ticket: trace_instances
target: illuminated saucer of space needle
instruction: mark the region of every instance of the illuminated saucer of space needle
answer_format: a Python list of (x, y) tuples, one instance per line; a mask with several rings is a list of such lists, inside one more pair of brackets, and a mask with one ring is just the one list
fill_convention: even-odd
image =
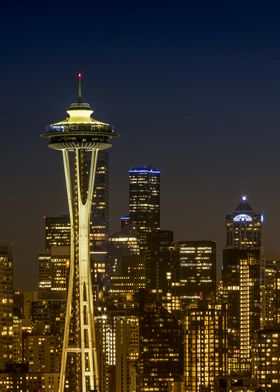
[(92, 117), (93, 111), (88, 103), (82, 102), (81, 81), (83, 76), (80, 71), (77, 76), (78, 82), (78, 102), (71, 104), (69, 110), (67, 110), (68, 117), (64, 120), (50, 125), (46, 128), (46, 132), (41, 135), (43, 137), (49, 139), (49, 147), (53, 149), (60, 150), (66, 149), (69, 150), (81, 149), (90, 150), (95, 149), (103, 150), (111, 147), (109, 141), (110, 139), (118, 136), (109, 124), (99, 121)]

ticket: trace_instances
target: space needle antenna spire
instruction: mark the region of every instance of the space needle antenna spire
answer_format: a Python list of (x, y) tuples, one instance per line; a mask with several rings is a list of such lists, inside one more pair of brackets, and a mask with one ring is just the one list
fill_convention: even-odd
[[(93, 112), (89, 104), (81, 102), (82, 97), (81, 84), (82, 74), (78, 72), (78, 103), (72, 103), (67, 111), (68, 117), (64, 120), (50, 125), (41, 136), (49, 140), (49, 147), (62, 152), (71, 228), (70, 270), (69, 275), (64, 334), (60, 371), (59, 392), (64, 392), (67, 388), (72, 392), (85, 392), (92, 391), (101, 392), (102, 388), (100, 378), (97, 342), (95, 328), (95, 318), (90, 260), (90, 249), (89, 245), (90, 233), (89, 229), (98, 152), (111, 147), (110, 140), (117, 136), (110, 125), (97, 120), (92, 116)], [(89, 167), (86, 162), (89, 158)]]
[(78, 83), (78, 103), (81, 103), (82, 101), (82, 82), (83, 74), (80, 72), (79, 71), (77, 75)]

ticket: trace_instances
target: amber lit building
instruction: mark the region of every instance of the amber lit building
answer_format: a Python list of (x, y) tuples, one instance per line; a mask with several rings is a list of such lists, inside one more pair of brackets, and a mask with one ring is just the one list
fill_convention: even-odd
[(261, 301), (260, 288), (261, 266), (262, 242), (262, 215), (255, 213), (248, 203), (247, 199), (244, 195), (233, 214), (226, 216), (227, 246), (223, 253), (223, 267), (222, 271), (223, 291), (223, 299), (228, 305), (228, 318), (227, 322), (228, 334), (228, 373), (247, 372), (251, 372), (251, 352), (253, 333), (260, 328), (260, 317)]
[(137, 316), (133, 315), (129, 316), (119, 316), (115, 317), (115, 338), (116, 336), (115, 345), (116, 358), (115, 381), (115, 392), (136, 391), (137, 381), (137, 363), (139, 356), (139, 320)]
[(183, 366), (184, 344), (184, 328), (178, 321), (175, 316), (170, 313), (156, 301), (156, 297), (145, 290), (140, 290), (135, 298), (139, 308), (139, 320), (140, 352), (138, 364), (138, 391), (151, 391), (168, 392), (183, 382)]
[(0, 300), (1, 298), (0, 307), (0, 370), (3, 370), (5, 367), (7, 362), (11, 362), (13, 358), (13, 299), (14, 295), (13, 288), (13, 268), (12, 249), (11, 245), (0, 245)]
[(181, 309), (185, 309), (188, 305), (201, 299), (206, 299), (210, 301), (215, 298), (216, 286), (216, 243), (213, 241), (179, 241), (174, 244), (174, 259), (176, 260), (177, 268), (177, 277), (179, 273), (179, 286), (174, 287), (175, 291), (179, 292), (180, 297)]
[(139, 255), (127, 255), (121, 257), (119, 272), (111, 276), (110, 291), (111, 294), (124, 297), (131, 296), (130, 294), (133, 294), (140, 289), (145, 288), (145, 272), (144, 257)]
[(70, 246), (70, 220), (68, 215), (63, 215), (55, 217), (44, 217), (45, 223), (45, 250), (49, 250), (51, 246)]
[(278, 392), (280, 389), (280, 327), (263, 329), (258, 331), (254, 334), (254, 340), (252, 360), (253, 364), (252, 368), (253, 370), (253, 374), (256, 379), (261, 391), (265, 391)]
[(226, 305), (211, 304), (207, 301), (198, 301), (197, 305), (192, 303), (186, 313), (185, 322), (186, 337), (185, 340), (185, 377), (186, 383), (185, 387), (188, 392), (207, 391), (212, 392), (216, 391), (215, 387), (217, 378), (226, 373), (227, 357), (226, 318)]
[(100, 289), (106, 286), (109, 272), (108, 249), (109, 223), (109, 155), (108, 151), (99, 151), (96, 168), (94, 190), (92, 204), (92, 208), (90, 220), (90, 245), (91, 263), (94, 274), (94, 283), (98, 284)]
[(144, 255), (145, 257), (145, 268), (146, 288), (152, 291), (156, 296), (158, 300), (162, 303), (164, 307), (170, 311), (174, 310), (176, 307), (176, 297), (174, 294), (172, 285), (176, 280), (176, 269), (174, 265), (174, 260), (172, 257), (173, 253), (173, 232), (168, 230), (158, 230), (150, 233), (147, 237), (147, 248)]
[(277, 324), (280, 324), (280, 261), (278, 260), (268, 261), (270, 260), (265, 260), (262, 262), (261, 275), (261, 328), (273, 327)]
[(40, 254), (38, 258), (39, 270), (39, 290), (50, 294), (54, 291), (61, 291), (66, 295), (67, 284), (69, 272), (70, 254), (70, 246), (51, 246), (49, 250), (45, 252)]
[(131, 224), (125, 226), (115, 233), (114, 233), (109, 236), (109, 251), (108, 253), (110, 265), (110, 275), (119, 274), (121, 269), (121, 260), (123, 256), (136, 255), (140, 255), (140, 250), (138, 237), (138, 233), (135, 225)]

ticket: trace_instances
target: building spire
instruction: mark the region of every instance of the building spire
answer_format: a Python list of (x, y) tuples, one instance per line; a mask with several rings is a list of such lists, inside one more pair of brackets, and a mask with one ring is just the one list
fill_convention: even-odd
[(82, 101), (82, 88), (81, 81), (83, 76), (81, 72), (78, 72), (77, 76), (78, 80), (78, 103), (81, 103)]

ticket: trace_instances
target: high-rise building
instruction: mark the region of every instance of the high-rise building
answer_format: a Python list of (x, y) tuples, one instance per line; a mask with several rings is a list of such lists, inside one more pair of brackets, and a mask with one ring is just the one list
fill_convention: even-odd
[(254, 339), (252, 360), (253, 364), (252, 368), (254, 377), (256, 379), (261, 391), (267, 391), (276, 392), (280, 390), (280, 325), (276, 326), (278, 327), (262, 329), (258, 331), (254, 334)]
[(118, 273), (111, 276), (110, 293), (119, 297), (132, 298), (132, 294), (141, 289), (145, 288), (145, 272), (144, 257), (140, 255), (125, 255), (121, 257), (120, 269)]
[(276, 324), (280, 324), (280, 261), (278, 260), (268, 261), (270, 260), (263, 260), (261, 270), (261, 328), (266, 328), (276, 326)]
[(48, 250), (53, 246), (70, 246), (70, 219), (68, 215), (63, 215), (55, 217), (44, 217), (45, 223), (45, 249)]
[(11, 245), (0, 245), (0, 299), (1, 297), (0, 306), (0, 370), (6, 369), (5, 368), (6, 363), (11, 362), (13, 358), (13, 299), (14, 295), (13, 286), (13, 270), (12, 247)]
[(115, 334), (116, 338), (115, 342), (116, 362), (115, 380), (116, 392), (135, 391), (137, 383), (136, 378), (136, 373), (137, 363), (139, 356), (139, 320), (137, 316), (133, 315), (117, 316), (115, 319)]
[(246, 196), (242, 196), (241, 200), (236, 208), (233, 213), (226, 216), (226, 248), (245, 249), (258, 249), (262, 248), (262, 230), (263, 214), (255, 213), (252, 208), (249, 204)]
[(172, 295), (172, 284), (174, 280), (175, 273), (174, 273), (172, 253), (173, 249), (173, 232), (168, 230), (158, 230), (148, 234), (147, 239), (147, 248), (144, 255), (145, 261), (145, 266), (146, 288), (155, 293), (158, 299), (168, 310), (172, 310), (172, 299), (175, 299)]
[(107, 284), (107, 281), (109, 272), (108, 249), (109, 221), (109, 156), (108, 151), (99, 151), (96, 168), (94, 190), (92, 204), (92, 209), (90, 221), (90, 243), (91, 265), (93, 272), (94, 283), (101, 289)]
[[(68, 379), (71, 392), (85, 392), (89, 390), (99, 389), (100, 382), (94, 318), (94, 312), (90, 260), (90, 223), (96, 167), (99, 150), (104, 150), (110, 147), (109, 141), (116, 135), (110, 126), (93, 118), (90, 105), (82, 102), (81, 93), (81, 74), (78, 75), (79, 87), (78, 102), (72, 104), (67, 112), (68, 116), (65, 120), (50, 125), (42, 136), (49, 140), (49, 147), (62, 152), (69, 209), (71, 232), (71, 249), (69, 281), (64, 338), (60, 371), (60, 379), (59, 392), (64, 392), (66, 385), (66, 379)], [(70, 152), (74, 152), (74, 169), (72, 169)], [(91, 153), (90, 165), (88, 166), (87, 152)]]
[(133, 168), (129, 170), (129, 213), (132, 223), (136, 225), (138, 231), (141, 248), (145, 248), (146, 244), (147, 234), (155, 230), (160, 230), (160, 171), (149, 167), (140, 167), (138, 168)]
[(52, 297), (51, 292), (59, 291), (64, 293), (66, 296), (67, 285), (69, 276), (70, 256), (70, 246), (51, 246), (49, 250), (44, 253), (41, 253), (38, 258), (39, 268), (39, 290)]
[(122, 229), (115, 233), (109, 236), (109, 251), (110, 271), (110, 275), (114, 274), (118, 274), (120, 272), (121, 260), (122, 256), (135, 255), (140, 255), (140, 250), (138, 238), (138, 234), (137, 230), (135, 226), (131, 224), (123, 227)]
[(226, 350), (227, 346), (226, 335), (226, 305), (215, 304), (211, 304), (207, 301), (198, 301), (197, 303), (191, 304), (189, 308), (186, 312), (185, 323), (186, 336), (185, 341), (185, 370), (186, 390), (190, 392), (205, 391), (213, 392), (217, 390), (215, 386), (217, 378), (226, 373)]
[(140, 290), (135, 297), (139, 308), (139, 329), (140, 343), (139, 347), (140, 353), (138, 363), (138, 391), (149, 391), (168, 392), (175, 389), (176, 384), (181, 384), (183, 379), (184, 329), (175, 316), (167, 311), (161, 304), (157, 302), (155, 295), (144, 290)]
[(145, 288), (145, 278), (144, 257), (140, 254), (140, 250), (138, 238), (138, 233), (134, 224), (124, 226), (121, 230), (109, 236), (109, 247), (110, 273), (110, 293), (124, 298), (128, 297), (132, 299), (131, 295), (140, 288)]
[[(179, 278), (179, 291), (181, 306), (182, 309), (186, 308), (189, 304), (201, 299), (206, 299), (210, 301), (215, 299), (216, 285), (216, 243), (213, 241), (203, 241), (179, 241), (174, 244), (174, 257), (177, 265)], [(175, 287), (178, 293), (178, 286)]]
[(66, 295), (67, 281), (69, 275), (70, 255), (70, 230), (71, 232), (70, 223), (70, 219), (68, 215), (62, 215), (55, 217), (44, 217), (45, 225), (45, 250), (38, 256), (39, 280), (39, 290), (47, 295), (52, 296), (52, 291), (63, 291)]
[(262, 215), (255, 213), (248, 203), (247, 199), (244, 195), (234, 213), (226, 217), (227, 243), (227, 247), (223, 252), (223, 267), (222, 271), (223, 289), (223, 299), (228, 305), (228, 317), (227, 321), (228, 335), (228, 370), (229, 374), (241, 372), (251, 372), (251, 350), (253, 333), (260, 328), (260, 311), (261, 307), (260, 300), (261, 257), (262, 245)]

